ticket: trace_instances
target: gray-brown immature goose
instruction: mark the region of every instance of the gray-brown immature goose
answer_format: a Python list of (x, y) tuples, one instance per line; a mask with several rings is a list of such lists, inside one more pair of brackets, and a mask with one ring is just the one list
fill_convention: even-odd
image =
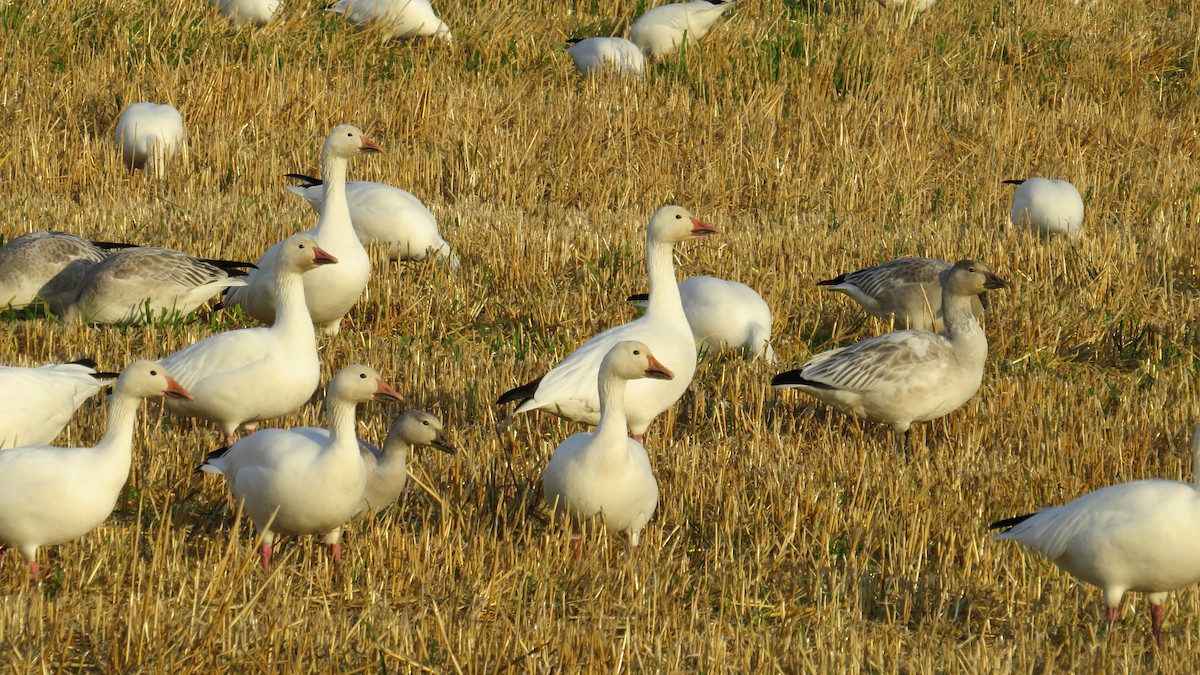
[[(942, 316), (941, 274), (952, 266), (948, 261), (933, 258), (905, 257), (851, 272), (817, 283), (833, 291), (843, 293), (859, 304), (867, 313), (893, 325), (897, 329), (916, 329), (946, 332)], [(972, 311), (977, 319), (982, 318), (984, 307), (981, 296), (971, 297)]]

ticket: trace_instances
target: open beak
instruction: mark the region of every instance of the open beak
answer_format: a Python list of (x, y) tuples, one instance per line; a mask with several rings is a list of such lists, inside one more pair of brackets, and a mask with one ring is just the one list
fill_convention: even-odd
[(321, 265), (336, 264), (338, 261), (336, 257), (319, 247), (314, 247), (313, 251), (314, 257), (313, 262), (317, 265)]
[(372, 141), (364, 136), (360, 136), (361, 145), (359, 151), (362, 153), (373, 153), (382, 152), (382, 148)]
[(163, 397), (192, 400), (193, 396), (173, 378), (168, 375), (166, 377), (167, 383), (167, 387), (162, 393)]
[(377, 388), (374, 394), (374, 400), (384, 402), (396, 402), (400, 400), (400, 395), (381, 379), (377, 378)]
[(694, 237), (704, 236), (717, 233), (719, 232), (716, 228), (693, 217), (692, 219), (693, 227), (690, 234)]
[(670, 380), (674, 378), (673, 373), (656, 359), (652, 356), (648, 356), (649, 363), (648, 367), (644, 373), (645, 377), (653, 379)]
[(1011, 288), (1011, 285), (1007, 282), (994, 274), (989, 272), (986, 275), (984, 286), (985, 289), (992, 290), (1003, 288)]
[(448, 435), (444, 430), (438, 432), (437, 437), (431, 442), (431, 446), (438, 450), (448, 454), (454, 454), (458, 451), (449, 441)]

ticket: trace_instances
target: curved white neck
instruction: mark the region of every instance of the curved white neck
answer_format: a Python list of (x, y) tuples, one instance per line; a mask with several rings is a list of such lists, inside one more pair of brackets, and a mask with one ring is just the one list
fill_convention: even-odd
[(276, 270), (276, 316), (271, 328), (302, 340), (306, 338), (315, 345), (315, 331), (307, 305), (302, 274), (279, 266)]
[(356, 431), (356, 404), (341, 399), (330, 395), (326, 402), (328, 430), (330, 437), (330, 448), (336, 449), (343, 447), (351, 448), (357, 457), (358, 449), (358, 441)]
[(646, 266), (649, 285), (649, 301), (647, 305), (646, 314), (676, 313), (682, 315), (683, 311), (681, 298), (675, 276), (673, 262), (673, 244), (652, 239), (648, 234), (646, 242)]
[[(110, 399), (107, 420), (107, 427), (103, 436), (93, 449), (106, 459), (101, 465), (103, 473), (108, 474), (123, 485), (128, 478), (132, 459), (132, 446), (135, 422), (142, 398), (122, 394), (118, 391)], [(95, 476), (99, 481), (102, 476)]]
[(625, 442), (628, 437), (628, 423), (624, 402), (627, 380), (610, 374), (601, 376), (598, 384), (600, 404), (600, 421), (593, 435), (594, 439), (602, 439), (607, 442), (606, 447), (620, 448), (624, 452)]
[(346, 194), (346, 183), (348, 159), (328, 153), (324, 153), (322, 157), (323, 204), (318, 222), (313, 231), (319, 242), (323, 237), (354, 236)]

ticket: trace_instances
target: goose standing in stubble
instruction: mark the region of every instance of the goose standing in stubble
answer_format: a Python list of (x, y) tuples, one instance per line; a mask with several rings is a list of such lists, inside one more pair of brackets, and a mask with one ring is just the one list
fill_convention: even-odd
[[(832, 279), (821, 281), (816, 284), (849, 296), (869, 314), (885, 322), (892, 323), (896, 329), (912, 329), (945, 332), (942, 314), (941, 274), (953, 265), (942, 259), (905, 257), (840, 275)], [(983, 317), (984, 295), (971, 297), (973, 315), (978, 319)]]

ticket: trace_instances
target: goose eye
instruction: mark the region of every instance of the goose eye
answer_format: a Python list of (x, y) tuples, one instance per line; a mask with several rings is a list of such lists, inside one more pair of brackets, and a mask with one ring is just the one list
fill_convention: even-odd
[(303, 244), (299, 244), (299, 248), (302, 249), (306, 248), (307, 247)]
[(158, 374), (157, 371), (153, 370), (151, 370), (150, 373), (151, 376), (155, 376)]
[(425, 426), (429, 426), (429, 422), (427, 421), (422, 421), (422, 424)]
[(682, 219), (682, 215), (680, 214), (676, 214), (676, 219)]
[(639, 355), (641, 354), (640, 350), (636, 350), (636, 348), (633, 352), (634, 355)]
[(364, 373), (363, 373), (361, 374), (360, 375), (360, 379), (366, 379), (367, 377), (368, 376)]

